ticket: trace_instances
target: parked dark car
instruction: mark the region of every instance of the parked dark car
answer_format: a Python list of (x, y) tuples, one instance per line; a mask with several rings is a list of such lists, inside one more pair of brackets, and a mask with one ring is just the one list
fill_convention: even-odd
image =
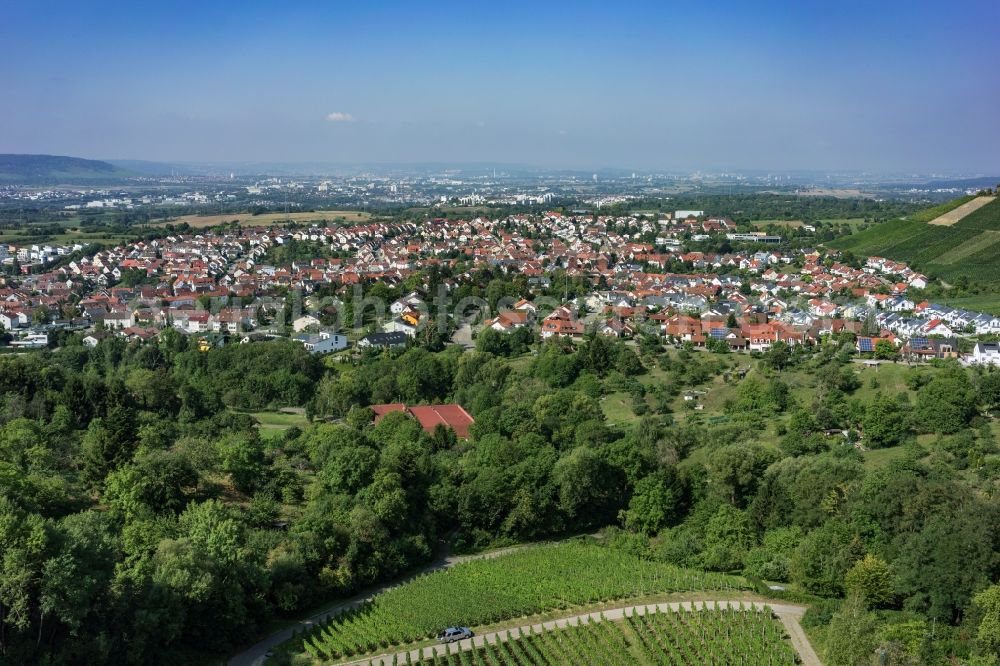
[(438, 640), (443, 643), (449, 643), (465, 639), (470, 638), (475, 634), (467, 627), (448, 627), (437, 636)]

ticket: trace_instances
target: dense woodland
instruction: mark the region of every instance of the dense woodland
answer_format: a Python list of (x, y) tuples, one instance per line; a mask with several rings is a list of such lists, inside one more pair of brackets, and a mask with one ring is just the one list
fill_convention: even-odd
[[(1000, 373), (971, 371), (949, 364), (904, 369), (905, 391), (880, 391), (851, 359), (851, 340), (841, 337), (810, 353), (782, 346), (760, 357), (669, 348), (651, 338), (627, 344), (593, 336), (578, 346), (481, 336), (478, 351), (421, 348), (364, 356), (353, 363), (324, 362), (292, 343), (276, 341), (196, 351), (183, 336), (168, 331), (155, 344), (135, 345), (109, 338), (92, 350), (69, 338), (56, 350), (0, 358), (0, 657), (2, 663), (190, 663), (196, 656), (223, 655), (264, 632), (268, 623), (405, 572), (439, 554), (448, 540), (457, 551), (616, 526), (615, 545), (661, 561), (787, 583), (792, 596), (814, 603), (805, 621), (831, 664), (857, 663), (881, 644), (893, 663), (943, 663), (948, 655), (985, 657), (998, 647), (1000, 548), (1000, 451), (990, 410), (1000, 407)], [(374, 426), (369, 403), (459, 401), (476, 419), (470, 441), (442, 428), (428, 435), (412, 419), (393, 413)], [(312, 425), (266, 434), (247, 411), (284, 406), (305, 406)], [(728, 396), (715, 417), (678, 407), (680, 392), (711, 384)], [(860, 438), (865, 446), (898, 454), (877, 465), (852, 444)], [(606, 403), (611, 395), (628, 397), (627, 414), (609, 420)]]

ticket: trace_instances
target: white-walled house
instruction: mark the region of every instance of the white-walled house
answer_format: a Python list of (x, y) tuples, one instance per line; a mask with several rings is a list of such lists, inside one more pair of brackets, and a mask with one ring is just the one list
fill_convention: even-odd
[(1000, 366), (1000, 343), (992, 342), (977, 342), (974, 347), (971, 355), (967, 356), (967, 362), (978, 365), (991, 365)]
[(337, 351), (347, 348), (348, 345), (347, 336), (340, 334), (323, 331), (317, 334), (303, 334), (294, 337), (294, 339), (302, 344), (311, 353), (319, 354)]
[(321, 322), (318, 318), (307, 314), (295, 319), (292, 323), (292, 327), (294, 332), (298, 333), (311, 326), (319, 326)]
[(11, 330), (22, 327), (27, 326), (29, 322), (29, 318), (26, 312), (20, 311), (9, 311), (5, 312), (0, 312), (0, 325), (2, 325), (4, 330)]
[(409, 309), (418, 309), (424, 306), (424, 302), (418, 293), (414, 291), (402, 297), (390, 305), (390, 312), (394, 315), (399, 315)]
[(104, 316), (103, 321), (106, 328), (111, 329), (124, 329), (135, 325), (136, 321), (134, 312), (130, 310), (115, 312), (111, 312)]
[(938, 319), (929, 321), (924, 327), (923, 334), (927, 335), (947, 337), (954, 337), (954, 332), (945, 323)]

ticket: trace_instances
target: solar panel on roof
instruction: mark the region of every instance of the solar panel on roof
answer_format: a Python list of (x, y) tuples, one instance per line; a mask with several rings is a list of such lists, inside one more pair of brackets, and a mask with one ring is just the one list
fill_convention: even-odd
[(713, 328), (710, 332), (711, 337), (715, 339), (723, 339), (727, 334), (727, 329), (723, 328)]
[(910, 343), (911, 347), (925, 347), (929, 346), (929, 339), (920, 337), (911, 339)]
[(869, 338), (859, 338), (859, 347), (862, 352), (872, 352), (874, 348), (873, 347), (873, 341)]

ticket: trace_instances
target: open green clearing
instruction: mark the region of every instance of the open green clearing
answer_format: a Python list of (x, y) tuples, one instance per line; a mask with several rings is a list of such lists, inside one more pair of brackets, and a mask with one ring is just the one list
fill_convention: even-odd
[(296, 412), (294, 413), (279, 411), (277, 412), (269, 411), (263, 412), (256, 412), (249, 414), (255, 418), (262, 429), (276, 429), (285, 430), (291, 427), (304, 427), (308, 425), (308, 420), (304, 414)]
[(640, 417), (635, 414), (632, 407), (632, 401), (631, 397), (628, 393), (619, 391), (603, 396), (601, 400), (601, 408), (608, 423), (614, 425), (621, 425), (630, 424), (638, 421)]
[(867, 468), (873, 469), (886, 467), (893, 463), (899, 462), (906, 459), (908, 455), (908, 451), (906, 447), (902, 446), (898, 446), (882, 449), (874, 449), (863, 452), (864, 461)]
[(566, 609), (613, 599), (627, 599), (660, 592), (695, 590), (740, 590), (748, 587), (742, 578), (679, 568), (580, 540), (530, 548), (498, 558), (469, 561), (447, 570), (431, 573), (399, 587), (388, 590), (360, 608), (340, 614), (305, 638), (304, 647), (312, 656), (322, 659), (335, 659), (373, 652), (433, 637), (443, 627), (458, 625), (478, 626), (549, 610)]
[(525, 666), (541, 664), (576, 666), (580, 664), (639, 665), (667, 664), (681, 666), (693, 666), (705, 664), (796, 664), (797, 660), (794, 650), (786, 639), (783, 626), (767, 610), (714, 610), (663, 612), (627, 616), (624, 620), (599, 621), (547, 632), (527, 634), (465, 653), (455, 653), (422, 660), (419, 664), (461, 666)]

